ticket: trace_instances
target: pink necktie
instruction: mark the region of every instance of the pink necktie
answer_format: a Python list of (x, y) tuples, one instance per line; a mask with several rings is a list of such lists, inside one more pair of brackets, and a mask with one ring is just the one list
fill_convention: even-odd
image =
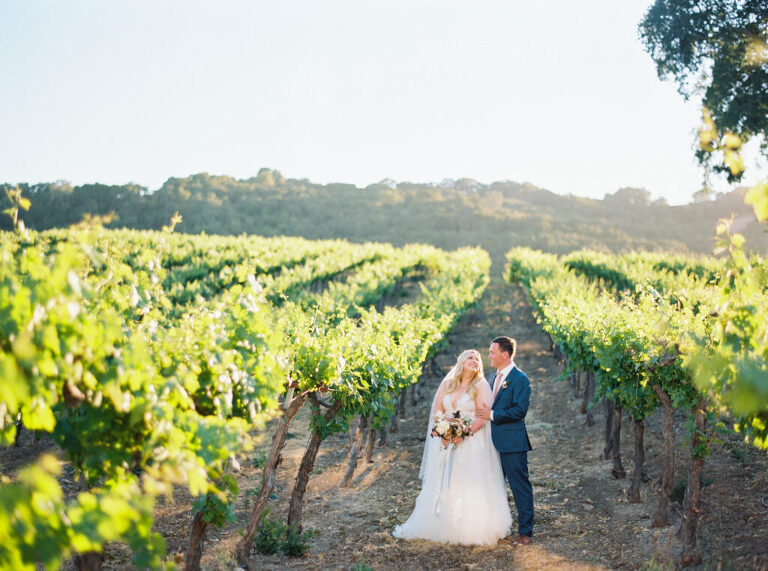
[(502, 375), (501, 376), (501, 371), (497, 371), (497, 373), (494, 382), (494, 389), (493, 396), (495, 400), (495, 398), (498, 392), (501, 385)]

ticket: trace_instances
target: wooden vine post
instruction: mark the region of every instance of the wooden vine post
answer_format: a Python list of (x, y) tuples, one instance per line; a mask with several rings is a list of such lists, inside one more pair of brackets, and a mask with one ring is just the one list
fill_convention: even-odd
[(293, 389), (289, 389), (283, 407), (283, 414), (277, 418), (272, 440), (272, 444), (269, 456), (263, 472), (261, 489), (252, 509), (248, 523), (239, 542), (236, 547), (236, 559), (241, 566), (246, 565), (248, 556), (254, 536), (269, 497), (274, 489), (276, 476), (276, 470), (281, 460), (281, 452), (284, 446), (289, 425), (304, 404), (308, 396), (307, 392), (301, 393), (293, 398)]
[(691, 443), (691, 457), (686, 490), (683, 505), (683, 515), (678, 535), (683, 544), (681, 563), (685, 566), (697, 565), (701, 563), (701, 555), (698, 549), (696, 535), (701, 499), (701, 473), (704, 462), (709, 453), (711, 441), (705, 432), (707, 397), (701, 397), (692, 410), (694, 425), (694, 430)]
[(364, 443), (363, 440), (363, 436), (367, 434), (368, 418), (365, 416), (361, 416), (356, 430), (354, 440), (350, 449), (348, 465), (347, 470), (341, 484), (341, 487), (350, 487), (351, 485), (360, 451)]
[(592, 405), (595, 398), (596, 382), (596, 375), (594, 371), (586, 371), (586, 382), (584, 402), (585, 404), (586, 422), (587, 426), (593, 426), (595, 422), (594, 417), (593, 409)]
[(75, 554), (73, 561), (78, 571), (97, 571), (102, 569), (103, 561), (103, 553), (99, 552), (87, 552)]
[(368, 428), (366, 436), (365, 453), (365, 459), (367, 463), (372, 463), (373, 461), (372, 457), (375, 444), (375, 431), (373, 427), (373, 422), (371, 422)]
[(603, 460), (608, 460), (612, 455), (614, 440), (614, 433), (613, 426), (615, 405), (611, 400), (606, 398), (604, 401), (605, 424), (604, 429), (604, 447), (600, 457)]
[(613, 430), (612, 439), (613, 445), (611, 458), (613, 463), (611, 474), (617, 479), (622, 479), (626, 476), (626, 472), (623, 466), (621, 458), (620, 435), (621, 431), (622, 415), (623, 409), (620, 407), (614, 406)]
[(196, 571), (200, 569), (200, 561), (202, 557), (203, 547), (203, 541), (208, 525), (204, 520), (202, 511), (197, 511), (193, 518), (190, 535), (190, 544), (185, 557), (185, 571)]
[[(303, 530), (302, 517), (303, 502), (309, 479), (314, 467), (320, 446), (327, 433), (324, 427), (338, 414), (342, 407), (342, 401), (338, 400), (329, 405), (323, 414), (320, 410), (321, 402), (315, 393), (310, 393), (309, 397), (312, 407), (315, 425), (311, 431), (311, 436), (306, 448), (299, 470), (289, 504), (288, 525), (296, 528), (300, 534)], [(323, 426), (317, 426), (317, 422), (321, 417), (324, 421)]]
[(662, 427), (664, 438), (664, 464), (661, 482), (661, 491), (658, 506), (652, 520), (652, 527), (663, 527), (668, 524), (669, 514), (669, 499), (673, 488), (675, 457), (675, 447), (674, 410), (670, 396), (663, 390), (660, 384), (656, 383), (652, 387), (662, 404), (663, 411), (662, 422)]
[(644, 420), (640, 420), (634, 419), (634, 463), (629, 486), (627, 493), (629, 503), (641, 503), (640, 487), (640, 483), (644, 476), (644, 463), (645, 459), (644, 450), (644, 428), (645, 430)]
[(673, 394), (678, 402), (695, 402), (699, 399), (686, 371), (682, 368), (679, 358), (681, 353), (679, 346), (675, 345), (661, 354), (657, 362), (646, 367), (650, 380), (650, 385), (662, 406), (662, 416), (661, 421), (664, 440), (664, 461), (661, 482), (661, 489), (657, 508), (652, 518), (652, 527), (663, 527), (669, 524), (669, 502), (674, 482), (675, 459), (676, 455)]

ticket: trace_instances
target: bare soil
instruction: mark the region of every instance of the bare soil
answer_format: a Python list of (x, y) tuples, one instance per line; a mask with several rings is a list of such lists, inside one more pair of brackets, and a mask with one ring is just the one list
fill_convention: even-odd
[[(248, 563), (249, 569), (536, 569), (671, 568), (680, 547), (675, 535), (682, 507), (673, 501), (671, 525), (657, 530), (649, 526), (657, 501), (663, 448), (660, 415), (651, 416), (646, 425), (646, 467), (652, 481), (641, 485), (642, 504), (629, 504), (625, 498), (629, 479), (616, 480), (611, 474), (611, 462), (598, 459), (603, 446), (603, 407), (595, 407), (595, 425), (586, 425), (580, 397), (575, 399), (567, 382), (560, 380), (561, 366), (552, 355), (548, 339), (533, 319), (524, 291), (495, 278), (476, 307), (466, 313), (448, 337), (448, 346), (438, 355), (420, 383), (421, 398), (416, 406), (410, 405), (385, 446), (376, 446), (371, 463), (359, 460), (352, 488), (339, 488), (347, 465), (349, 434), (334, 435), (322, 444), (306, 496), (303, 523), (317, 532), (309, 552), (301, 557), (252, 553)], [(535, 520), (534, 542), (528, 546), (513, 546), (514, 534), (491, 547), (470, 547), (393, 539), (392, 529), (408, 517), (421, 487), (418, 477), (431, 395), (462, 349), (478, 348), (484, 355), (491, 339), (501, 333), (518, 339), (517, 365), (532, 379), (531, 406), (526, 421), (534, 450), (529, 453), (529, 470), (534, 490)], [(698, 536), (703, 558), (701, 569), (768, 569), (768, 508), (760, 502), (768, 492), (768, 459), (764, 453), (742, 443), (737, 436), (727, 436), (705, 465), (702, 514)], [(267, 430), (258, 449), (239, 458), (241, 469), (237, 475), (241, 487), (237, 508), (238, 521), (221, 530), (208, 530), (202, 565), (208, 569), (231, 569), (236, 567), (232, 554), (261, 481), (261, 471), (252, 463), (268, 450), (270, 434)], [(308, 437), (308, 410), (302, 411), (290, 428), (274, 496), (269, 502), (272, 514), (284, 520), (295, 477)], [(169, 557), (181, 562), (187, 545), (192, 517), (192, 499), (180, 492), (157, 507), (156, 527), (166, 538)], [(683, 449), (684, 415), (680, 413), (677, 425), (678, 449), (676, 481), (683, 482), (687, 471), (687, 449)], [(106, 568), (130, 568), (130, 553), (122, 546), (109, 546)], [(31, 445), (0, 451), (0, 463), (5, 473), (12, 472), (20, 454), (31, 454)], [(626, 470), (632, 469), (632, 425), (625, 417), (622, 433), (622, 457)], [(510, 495), (510, 507), (515, 518), (515, 507)]]
[[(575, 399), (567, 382), (560, 380), (561, 366), (552, 355), (548, 339), (533, 318), (524, 291), (495, 278), (477, 306), (465, 314), (448, 337), (448, 346), (438, 355), (420, 383), (421, 400), (416, 406), (410, 406), (386, 445), (375, 449), (372, 463), (359, 461), (353, 488), (339, 488), (347, 465), (349, 434), (338, 434), (323, 443), (308, 489), (303, 524), (318, 533), (308, 554), (300, 558), (252, 553), (249, 569), (345, 569), (370, 567), (376, 569), (573, 569), (654, 567), (673, 561), (680, 547), (674, 535), (682, 506), (672, 502), (672, 524), (659, 530), (649, 527), (656, 506), (663, 449), (660, 416), (649, 418), (645, 434), (647, 467), (652, 482), (641, 485), (642, 504), (626, 502), (628, 479), (616, 480), (611, 474), (611, 462), (598, 459), (603, 446), (603, 408), (595, 407), (595, 425), (586, 426), (580, 398)], [(491, 339), (498, 334), (513, 336), (519, 343), (517, 363), (531, 378), (533, 389), (531, 407), (526, 421), (534, 449), (529, 455), (529, 469), (534, 489), (536, 520), (534, 544), (515, 548), (512, 535), (492, 547), (465, 547), (418, 540), (408, 541), (393, 539), (390, 531), (409, 516), (420, 487), (418, 475), (431, 396), (443, 375), (455, 362), (456, 356), (466, 348), (478, 348), (484, 355)], [(764, 454), (732, 437), (716, 448), (705, 466), (702, 516), (698, 538), (704, 558), (703, 568), (768, 568), (768, 509), (761, 504), (761, 497), (768, 492), (768, 462)], [(286, 444), (275, 498), (271, 502), (273, 515), (284, 517), (295, 474), (307, 439), (307, 415), (303, 413), (290, 429), (294, 437)], [(213, 533), (203, 563), (210, 568), (226, 568), (242, 522), (221, 533)], [(244, 495), (260, 486), (260, 472), (244, 460), (240, 479)], [(625, 468), (632, 469), (632, 426), (625, 418), (622, 434), (622, 454)], [(686, 452), (679, 450), (675, 481), (683, 482), (687, 471)], [(683, 418), (682, 414), (676, 431), (682, 446)], [(239, 518), (244, 521), (247, 513), (240, 502)], [(510, 495), (510, 506), (515, 516), (514, 504)]]

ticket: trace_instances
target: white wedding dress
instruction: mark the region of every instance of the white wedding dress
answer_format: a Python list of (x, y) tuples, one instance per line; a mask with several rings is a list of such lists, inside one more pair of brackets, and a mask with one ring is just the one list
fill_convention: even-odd
[[(492, 444), (489, 423), (486, 422), (476, 433), (456, 446), (443, 447), (439, 438), (427, 438), (420, 476), (422, 480), (422, 488), (417, 498), (413, 512), (405, 523), (397, 526), (393, 532), (394, 537), (406, 539), (420, 538), (435, 541), (461, 544), (490, 545), (509, 534), (512, 522), (506, 491), (506, 486), (498, 453)], [(466, 393), (459, 398), (455, 410), (449, 394), (443, 396), (443, 405), (446, 413), (451, 414), (457, 409), (465, 414), (475, 417), (475, 401)], [(432, 422), (430, 415), (430, 431)]]

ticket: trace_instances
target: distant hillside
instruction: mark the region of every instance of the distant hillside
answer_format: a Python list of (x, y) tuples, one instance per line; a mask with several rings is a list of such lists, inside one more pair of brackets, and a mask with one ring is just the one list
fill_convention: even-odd
[[(257, 177), (241, 180), (203, 173), (184, 178), (171, 178), (156, 192), (136, 185), (111, 186), (96, 184), (73, 187), (65, 183), (20, 184), (33, 206), (21, 216), (29, 228), (38, 229), (67, 226), (81, 220), (85, 213), (104, 214), (114, 211), (119, 219), (112, 226), (160, 230), (178, 209), (184, 219), (176, 231), (191, 233), (295, 235), (311, 238), (344, 238), (354, 241), (384, 241), (399, 245), (410, 242), (430, 243), (447, 249), (469, 244), (485, 247), (497, 262), (511, 246), (524, 245), (560, 254), (584, 247), (621, 253), (632, 249), (708, 253), (712, 252), (717, 219), (734, 215), (739, 231), (746, 235), (750, 249), (768, 252), (768, 237), (743, 201), (744, 188), (719, 196), (715, 200), (671, 207), (662, 201), (651, 201), (648, 191), (625, 187), (601, 200), (559, 195), (532, 185), (507, 181), (484, 185), (472, 180), (446, 181), (440, 184), (380, 183), (361, 188), (346, 184), (319, 185), (304, 179), (286, 179), (277, 171), (262, 168)], [(2, 218), (0, 227), (9, 229), (9, 219)]]

